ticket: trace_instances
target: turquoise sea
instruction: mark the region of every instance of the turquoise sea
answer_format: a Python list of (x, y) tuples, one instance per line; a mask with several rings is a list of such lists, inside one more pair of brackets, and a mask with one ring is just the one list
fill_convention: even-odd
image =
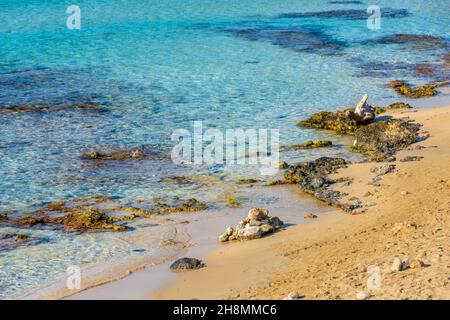
[[(417, 84), (448, 79), (450, 69), (442, 64), (443, 56), (449, 52), (450, 4), (448, 0), (425, 1), (421, 0), (358, 1), (354, 2), (319, 0), (234, 0), (222, 1), (200, 0), (154, 0), (88, 1), (0, 0), (0, 210), (14, 213), (34, 210), (52, 202), (102, 194), (128, 202), (159, 196), (195, 196), (205, 200), (206, 192), (200, 188), (182, 187), (160, 182), (163, 177), (198, 173), (220, 175), (224, 180), (254, 175), (254, 171), (220, 166), (193, 168), (175, 166), (167, 156), (175, 143), (169, 138), (176, 128), (190, 129), (193, 121), (203, 121), (204, 128), (280, 128), (280, 144), (299, 143), (309, 139), (330, 138), (327, 134), (298, 128), (295, 123), (313, 112), (355, 105), (365, 92), (373, 104), (381, 105), (404, 100), (384, 86), (389, 80), (404, 79)], [(94, 264), (137, 254), (129, 239), (112, 235), (67, 235), (57, 231), (27, 231), (45, 240), (33, 247), (0, 252), (0, 299), (17, 297), (64, 274), (68, 263)], [(146, 145), (157, 156), (141, 161), (127, 161), (98, 167), (79, 158), (85, 152)], [(379, 40), (395, 34), (431, 35), (440, 38), (431, 44), (401, 43)], [(67, 29), (67, 7), (75, 3), (81, 10), (81, 30)], [(376, 31), (367, 27), (368, 5), (378, 5), (381, 9), (381, 28)], [(305, 160), (318, 155), (323, 151), (288, 153), (281, 158)], [(69, 106), (95, 102), (102, 107), (88, 110)], [(323, 152), (334, 154), (346, 153), (346, 149), (337, 147)], [(29, 112), (10, 112), (11, 106), (24, 108)], [(42, 105), (49, 106), (47, 111), (32, 111)], [(153, 252), (157, 242), (152, 242), (146, 254)], [(0, 233), (10, 232), (10, 228), (0, 226)], [(420, 71), (419, 65), (427, 65), (428, 72)]]

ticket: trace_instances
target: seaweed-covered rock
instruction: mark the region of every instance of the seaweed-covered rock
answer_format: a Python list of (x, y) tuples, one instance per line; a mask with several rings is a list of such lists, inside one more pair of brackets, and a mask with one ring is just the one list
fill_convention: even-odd
[(174, 272), (180, 272), (190, 270), (198, 269), (203, 267), (206, 265), (200, 259), (184, 257), (177, 260), (170, 265), (170, 269)]
[(201, 202), (194, 198), (191, 198), (185, 201), (180, 200), (176, 203), (172, 204), (162, 203), (158, 203), (155, 205), (156, 209), (155, 208), (156, 213), (166, 213), (189, 212), (194, 212), (206, 210), (208, 207), (206, 204)]
[(387, 110), (407, 109), (411, 109), (413, 107), (410, 104), (402, 102), (396, 102), (398, 103), (393, 103), (386, 107)]
[(399, 94), (411, 98), (415, 99), (423, 97), (432, 96), (437, 94), (436, 88), (443, 86), (448, 85), (448, 82), (440, 82), (428, 84), (416, 87), (413, 87), (406, 82), (402, 80), (396, 80), (388, 83), (387, 85), (395, 90)]
[(43, 220), (48, 223), (52, 224), (60, 224), (64, 226), (65, 231), (71, 232), (74, 231), (101, 230), (124, 231), (128, 230), (128, 227), (118, 224), (114, 224), (115, 220), (111, 217), (98, 209), (92, 208), (85, 211), (78, 211), (72, 212), (61, 217), (45, 217)]
[(333, 145), (332, 141), (324, 140), (319, 140), (315, 141), (309, 140), (306, 142), (301, 144), (287, 145), (281, 147), (281, 149), (305, 149), (322, 148), (329, 147)]
[(145, 157), (147, 153), (143, 147), (134, 147), (131, 148), (120, 150), (109, 152), (105, 152), (93, 151), (93, 152), (81, 155), (81, 159), (86, 160), (116, 160), (118, 161), (122, 160), (135, 159), (139, 159)]
[(345, 109), (345, 110), (333, 112), (325, 111), (319, 112), (312, 115), (307, 119), (299, 121), (298, 125), (302, 127), (311, 128), (330, 130), (334, 131), (340, 134), (353, 134), (357, 129), (363, 125), (360, 121), (359, 123), (358, 118), (355, 114), (353, 109)]
[(41, 242), (41, 239), (35, 238), (25, 234), (7, 233), (0, 233), (0, 251), (4, 251), (11, 250), (15, 249), (19, 247), (26, 246), (35, 245)]
[(89, 111), (104, 112), (108, 110), (101, 104), (94, 102), (81, 102), (83, 103), (63, 104), (54, 104), (38, 103), (18, 105), (4, 105), (0, 106), (0, 112), (7, 113), (20, 113), (43, 112), (50, 112), (73, 111)]
[(356, 132), (353, 150), (373, 155), (380, 154), (390, 154), (399, 149), (405, 148), (416, 141), (419, 129), (419, 126), (408, 121), (397, 119), (389, 119), (391, 120), (380, 121), (373, 123), (361, 128)]

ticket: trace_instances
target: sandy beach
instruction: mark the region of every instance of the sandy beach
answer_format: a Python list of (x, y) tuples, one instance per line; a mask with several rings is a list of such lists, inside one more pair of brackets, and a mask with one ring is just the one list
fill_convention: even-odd
[[(367, 291), (372, 299), (450, 299), (449, 279), (450, 171), (450, 126), (450, 105), (438, 108), (418, 110), (414, 109), (393, 111), (388, 114), (398, 118), (407, 117), (423, 125), (422, 132), (430, 136), (397, 153), (394, 172), (384, 175), (377, 185), (368, 184), (374, 176), (373, 168), (384, 164), (371, 162), (353, 164), (339, 171), (334, 177), (349, 177), (353, 179), (353, 184), (338, 186), (338, 190), (349, 194), (341, 201), (359, 199), (365, 211), (352, 215), (336, 209), (333, 213), (317, 218), (311, 223), (294, 226), (268, 237), (252, 241), (228, 243), (220, 246), (202, 257), (207, 267), (180, 275), (169, 285), (146, 298), (151, 299), (283, 299), (291, 292), (297, 292), (301, 299), (356, 299), (358, 292)], [(381, 278), (378, 287), (367, 288), (371, 266), (379, 268)], [(409, 261), (409, 267), (402, 271), (391, 271), (395, 257)], [(415, 161), (400, 161), (408, 156), (422, 157)]]

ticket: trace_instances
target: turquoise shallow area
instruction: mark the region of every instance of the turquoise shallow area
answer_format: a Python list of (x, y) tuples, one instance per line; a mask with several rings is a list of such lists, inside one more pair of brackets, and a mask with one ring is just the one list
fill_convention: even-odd
[[(449, 49), (440, 47), (426, 50), (389, 44), (368, 45), (368, 40), (397, 33), (428, 34), (450, 38), (449, 0), (373, 1), (382, 8), (407, 9), (408, 15), (381, 19), (381, 31), (368, 30), (365, 19), (328, 18), (324, 17), (282, 18), (285, 13), (354, 9), (365, 11), (368, 4), (331, 4), (326, 0), (237, 0), (222, 1), (200, 0), (184, 1), (180, 0), (76, 1), (81, 9), (81, 30), (67, 30), (66, 25), (66, 8), (72, 1), (4, 0), (0, 4), (0, 109), (6, 105), (55, 104), (89, 102), (103, 103), (105, 110), (14, 113), (0, 112), (0, 210), (31, 210), (53, 201), (105, 194), (129, 200), (163, 194), (168, 195), (180, 193), (176, 188), (158, 182), (162, 176), (190, 173), (191, 169), (175, 167), (170, 161), (151, 160), (95, 167), (79, 159), (80, 154), (101, 147), (122, 147), (147, 145), (163, 153), (169, 153), (173, 145), (169, 135), (177, 128), (190, 128), (193, 120), (203, 120), (204, 127), (231, 128), (280, 128), (282, 144), (302, 142), (307, 139), (331, 138), (325, 134), (296, 127), (296, 121), (318, 110), (328, 110), (355, 104), (367, 91), (372, 102), (380, 104), (399, 99), (384, 84), (399, 77), (418, 84), (436, 79), (415, 74), (403, 66), (426, 62), (440, 62), (441, 56)], [(14, 268), (24, 261), (1, 253), (2, 279), (14, 279)], [(192, 169), (222, 174), (222, 167)], [(12, 295), (30, 286), (19, 286), (20, 281), (11, 281), (18, 289), (7, 292)], [(30, 275), (31, 284), (52, 273)], [(308, 152), (290, 156), (301, 160), (312, 156)], [(238, 169), (224, 174), (246, 175)], [(96, 261), (92, 251), (86, 261)], [(335, 148), (332, 153), (342, 153), (343, 149)], [(117, 253), (127, 251), (118, 245)], [(60, 264), (66, 261), (58, 257)]]

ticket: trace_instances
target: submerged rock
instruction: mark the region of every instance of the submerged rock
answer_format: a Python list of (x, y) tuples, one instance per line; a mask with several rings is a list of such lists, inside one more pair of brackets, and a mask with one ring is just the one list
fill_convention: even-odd
[(86, 160), (122, 160), (137, 159), (144, 158), (147, 154), (143, 147), (135, 147), (126, 149), (109, 152), (105, 152), (93, 151), (93, 152), (81, 155), (81, 159)]
[(323, 55), (333, 55), (340, 54), (346, 46), (346, 43), (341, 41), (336, 40), (319, 30), (313, 29), (293, 27), (289, 28), (275, 27), (272, 26), (268, 27), (254, 26), (256, 27), (224, 29), (224, 31), (232, 33), (235, 36), (251, 41), (266, 41), (277, 46), (299, 52), (305, 52)]
[[(340, 10), (317, 11), (315, 12), (298, 12), (288, 13), (282, 14), (277, 17), (282, 18), (308, 18), (312, 17), (321, 18), (336, 18), (354, 20), (364, 20), (368, 18), (371, 14), (365, 9), (342, 9)], [(381, 8), (381, 16), (384, 18), (392, 18), (405, 17), (409, 15), (408, 11), (405, 9)]]
[(391, 154), (397, 150), (404, 148), (415, 142), (418, 136), (419, 126), (410, 122), (398, 119), (389, 119), (391, 120), (378, 121), (370, 124), (357, 130), (355, 137), (353, 151), (366, 153), (372, 156), (382, 154)]
[(20, 113), (43, 112), (48, 112), (71, 111), (90, 111), (105, 112), (107, 109), (101, 104), (94, 102), (82, 102), (84, 103), (62, 104), (49, 104), (41, 103), (18, 105), (4, 105), (0, 106), (0, 112), (9, 113)]
[(319, 140), (315, 141), (309, 140), (308, 141), (302, 144), (298, 144), (282, 146), (281, 149), (305, 149), (322, 148), (329, 147), (333, 145), (332, 141), (324, 140)]
[(208, 207), (205, 203), (201, 202), (194, 198), (192, 198), (185, 200), (179, 200), (172, 204), (165, 203), (159, 202), (155, 204), (155, 213), (161, 214), (162, 213), (168, 213), (189, 212), (193, 212), (202, 211), (208, 209)]
[(174, 272), (180, 272), (189, 270), (193, 270), (205, 267), (205, 264), (200, 259), (184, 257), (177, 260), (170, 265), (170, 269)]
[(409, 34), (393, 34), (395, 35), (384, 36), (377, 38), (369, 40), (370, 43), (391, 44), (399, 44), (412, 45), (418, 47), (424, 47), (449, 46), (445, 38), (438, 36), (427, 35)]

